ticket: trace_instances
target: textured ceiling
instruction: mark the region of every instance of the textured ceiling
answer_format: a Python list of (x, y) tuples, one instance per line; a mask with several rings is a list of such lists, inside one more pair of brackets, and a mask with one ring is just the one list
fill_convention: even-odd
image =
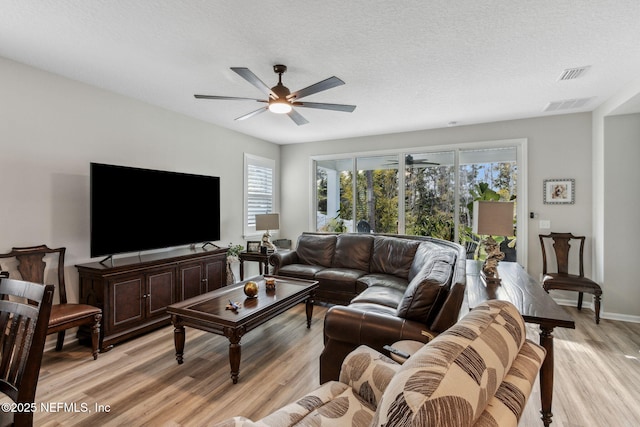
[[(640, 0), (584, 1), (574, 0), (450, 1), (377, 1), (365, 0), (291, 1), (131, 0), (2, 0), (0, 7), (0, 52), (1, 56), (275, 143), (293, 143), (444, 127), (451, 121), (461, 125), (573, 112), (591, 111), (640, 75)], [(357, 104), (353, 113), (298, 108), (310, 123), (299, 127), (286, 116), (264, 113), (241, 122), (233, 119), (258, 108), (260, 104), (244, 101), (195, 100), (193, 93), (262, 98), (261, 92), (231, 71), (229, 67), (248, 67), (270, 87), (278, 82), (271, 66), (280, 63), (289, 66), (282, 82), (293, 91), (335, 75), (347, 84), (304, 98), (310, 102)], [(548, 103), (577, 98), (591, 98), (583, 107), (544, 113)], [(566, 68), (591, 66), (578, 80), (558, 81)]]

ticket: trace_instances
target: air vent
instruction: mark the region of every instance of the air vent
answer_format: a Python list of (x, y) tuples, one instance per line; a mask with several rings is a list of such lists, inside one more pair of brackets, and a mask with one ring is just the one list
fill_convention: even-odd
[(585, 67), (581, 67), (566, 69), (564, 70), (558, 79), (559, 81), (570, 80), (576, 79), (586, 72), (589, 68), (589, 66), (583, 66)]
[(547, 106), (543, 111), (547, 112), (580, 108), (586, 105), (593, 97), (588, 97), (590, 98), (586, 98), (570, 99), (550, 102)]

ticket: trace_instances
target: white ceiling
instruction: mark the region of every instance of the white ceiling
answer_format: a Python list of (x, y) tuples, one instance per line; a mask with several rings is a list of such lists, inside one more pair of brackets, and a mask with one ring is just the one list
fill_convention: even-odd
[[(451, 121), (460, 125), (592, 110), (640, 75), (640, 0), (519, 0), (503, 1), (433, 0), (377, 1), (367, 0), (248, 0), (244, 1), (180, 0), (133, 1), (129, 0), (2, 0), (0, 4), (0, 56), (30, 65), (259, 138), (283, 144), (444, 127)], [(247, 66), (270, 87), (278, 83), (273, 64), (289, 66), (282, 82), (293, 91), (335, 75), (347, 84), (307, 97), (304, 101), (353, 104), (358, 106), (353, 113), (298, 108), (311, 123), (298, 127), (289, 117), (267, 113), (240, 122), (233, 119), (260, 107), (251, 101), (194, 100), (194, 93), (257, 98), (263, 94), (229, 69)], [(577, 98), (591, 98), (582, 108), (543, 112), (550, 102)], [(557, 80), (566, 68), (591, 66), (580, 78), (568, 81)]]

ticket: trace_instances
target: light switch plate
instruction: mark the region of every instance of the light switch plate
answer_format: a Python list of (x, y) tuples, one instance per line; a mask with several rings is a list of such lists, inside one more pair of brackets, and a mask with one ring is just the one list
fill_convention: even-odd
[(551, 228), (551, 224), (550, 220), (540, 220), (539, 223), (539, 228), (542, 229), (549, 229)]

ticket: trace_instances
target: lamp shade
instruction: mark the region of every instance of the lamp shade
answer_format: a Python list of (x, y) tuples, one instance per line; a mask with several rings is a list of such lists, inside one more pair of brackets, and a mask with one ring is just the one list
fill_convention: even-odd
[(509, 202), (475, 201), (473, 207), (473, 233), (480, 235), (507, 236), (513, 236), (514, 202)]
[(273, 213), (271, 214), (255, 214), (256, 226), (256, 230), (279, 230), (279, 213)]

